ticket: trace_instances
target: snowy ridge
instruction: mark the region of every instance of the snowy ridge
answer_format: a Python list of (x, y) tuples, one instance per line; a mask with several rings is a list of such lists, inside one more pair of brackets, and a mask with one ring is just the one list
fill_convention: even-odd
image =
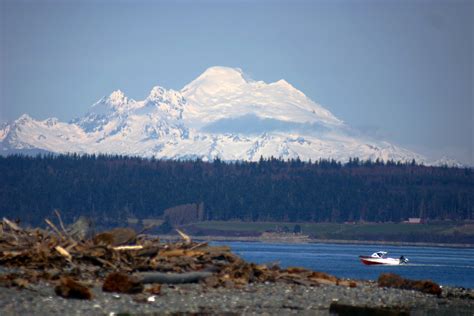
[(351, 128), (323, 107), (311, 100), (285, 80), (269, 83), (251, 80), (239, 69), (223, 67), (211, 67), (179, 91), (169, 90), (156, 85), (144, 100), (138, 101), (128, 98), (120, 89), (94, 103), (85, 115), (66, 123), (53, 118), (38, 122), (25, 114), (12, 123), (0, 125), (0, 154), (25, 150), (38, 150), (59, 153), (102, 153), (132, 155), (170, 159), (195, 159), (212, 160), (218, 157), (227, 161), (242, 160), (256, 161), (262, 156), (286, 159), (298, 157), (303, 160), (332, 159), (344, 162), (355, 156), (361, 159), (407, 161), (415, 160), (426, 163), (426, 159), (422, 156), (384, 141), (370, 140), (351, 132)]
[(262, 81), (247, 80), (240, 69), (221, 67), (211, 67), (193, 81), (184, 87), (181, 92), (188, 102), (185, 119), (191, 126), (201, 127), (205, 124), (225, 118), (233, 118), (250, 114), (254, 114), (262, 118), (270, 118), (283, 121), (303, 123), (319, 123), (340, 126), (342, 122), (321, 106), (312, 101), (284, 80), (268, 84)]

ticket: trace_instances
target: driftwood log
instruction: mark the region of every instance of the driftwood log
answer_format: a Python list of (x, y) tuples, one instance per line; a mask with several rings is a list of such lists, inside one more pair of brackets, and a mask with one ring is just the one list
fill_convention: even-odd
[(213, 275), (213, 272), (193, 271), (194, 272), (178, 273), (173, 273), (151, 272), (145, 272), (137, 274), (140, 283), (145, 284), (153, 283), (168, 284), (177, 284), (192, 283), (196, 283), (204, 279)]
[(94, 236), (93, 241), (96, 245), (102, 245), (117, 246), (124, 245), (135, 240), (137, 236), (136, 232), (130, 228), (116, 228), (100, 233)]
[(133, 294), (142, 292), (144, 288), (144, 284), (174, 284), (195, 283), (212, 276), (212, 272), (193, 271), (195, 272), (177, 273), (145, 272), (132, 275), (122, 272), (114, 272), (109, 274), (104, 281), (102, 289), (106, 292), (112, 292)]

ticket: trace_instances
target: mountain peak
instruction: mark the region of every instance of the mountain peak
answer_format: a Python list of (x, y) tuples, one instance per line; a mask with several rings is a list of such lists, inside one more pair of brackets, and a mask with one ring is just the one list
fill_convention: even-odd
[(112, 92), (107, 99), (108, 103), (109, 103), (115, 107), (118, 106), (128, 103), (128, 99), (125, 95), (121, 90), (116, 90)]
[(198, 77), (208, 77), (206, 78), (212, 77), (220, 79), (229, 78), (234, 78), (243, 79), (244, 73), (243, 75), (243, 71), (239, 68), (235, 68), (222, 66), (213, 66), (208, 68)]
[(129, 100), (121, 90), (115, 90), (107, 97), (103, 97), (91, 106), (90, 110), (89, 110), (88, 114), (101, 115), (107, 115), (111, 113), (120, 112), (125, 111), (128, 106), (129, 102), (133, 102), (133, 100)]
[(154, 86), (150, 92), (147, 98), (147, 100), (154, 100), (161, 99), (165, 93), (166, 91), (163, 87), (159, 86)]
[(281, 79), (276, 82), (274, 83), (282, 86), (286, 86), (289, 87), (294, 88), (293, 86), (284, 79)]
[(213, 94), (220, 91), (228, 91), (249, 83), (244, 74), (240, 68), (235, 68), (219, 66), (214, 66), (207, 69), (198, 77), (182, 89), (182, 93), (192, 93), (200, 91), (209, 94)]
[(25, 123), (30, 121), (34, 121), (33, 120), (28, 114), (24, 114), (22, 115), (14, 122), (19, 123)]
[(270, 85), (274, 85), (278, 86), (287, 90), (296, 91), (304, 95), (301, 91), (297, 89), (292, 85), (284, 79), (281, 79), (277, 81), (270, 84)]

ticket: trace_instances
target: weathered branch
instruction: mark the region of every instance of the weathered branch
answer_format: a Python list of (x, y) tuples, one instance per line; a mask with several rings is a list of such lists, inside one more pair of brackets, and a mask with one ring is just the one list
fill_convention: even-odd
[(171, 273), (151, 272), (147, 272), (136, 274), (141, 283), (145, 284), (150, 283), (171, 284), (194, 283), (198, 282), (203, 279), (204, 279), (213, 275), (213, 273), (209, 272), (195, 271), (197, 272), (177, 273)]
[(73, 260), (71, 255), (67, 250), (62, 247), (58, 245), (58, 246), (55, 247), (55, 250), (69, 261)]
[(68, 236), (68, 234), (63, 223), (62, 219), (58, 210), (54, 210), (55, 213), (57, 217), (61, 228), (64, 234), (64, 235)]
[(189, 235), (185, 234), (185, 233), (178, 229), (175, 230), (178, 232), (178, 233), (182, 238), (185, 242), (189, 244), (192, 241)]
[(125, 246), (121, 246), (113, 247), (114, 250), (120, 251), (135, 250), (139, 250), (143, 249), (143, 246), (141, 245), (123, 245)]
[(62, 238), (64, 237), (57, 227), (50, 221), (47, 219), (45, 219), (45, 222), (55, 231), (58, 236)]
[(3, 222), (9, 226), (9, 227), (15, 231), (20, 231), (22, 230), (18, 225), (4, 217), (3, 218)]

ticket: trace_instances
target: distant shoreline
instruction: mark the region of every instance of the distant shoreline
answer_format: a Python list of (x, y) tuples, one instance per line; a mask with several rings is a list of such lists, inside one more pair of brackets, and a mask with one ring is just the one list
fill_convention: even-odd
[[(325, 239), (309, 239), (301, 240), (297, 238), (293, 239), (283, 238), (268, 239), (266, 238), (246, 236), (239, 237), (231, 236), (191, 236), (192, 239), (196, 241), (230, 241), (253, 242), (282, 243), (287, 243), (302, 244), (306, 243), (335, 244), (368, 244), (383, 245), (404, 246), (427, 247), (456, 248), (474, 248), (474, 244), (448, 243), (439, 243), (417, 242), (408, 242), (386, 241), (356, 240)], [(165, 240), (175, 240), (181, 238), (177, 235), (159, 235), (160, 239)]]

